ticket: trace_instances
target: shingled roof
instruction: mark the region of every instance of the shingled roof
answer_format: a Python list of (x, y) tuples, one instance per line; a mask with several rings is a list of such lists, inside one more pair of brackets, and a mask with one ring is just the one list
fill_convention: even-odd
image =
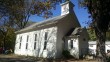
[(63, 21), (60, 19), (62, 19), (69, 15), (70, 14), (64, 15), (60, 16), (62, 15), (58, 16), (44, 20), (45, 21), (38, 22), (33, 24), (28, 27), (27, 27), (15, 32), (16, 33), (24, 32), (29, 30), (33, 30), (32, 29), (41, 27), (46, 26), (52, 24), (58, 23), (59, 21)]

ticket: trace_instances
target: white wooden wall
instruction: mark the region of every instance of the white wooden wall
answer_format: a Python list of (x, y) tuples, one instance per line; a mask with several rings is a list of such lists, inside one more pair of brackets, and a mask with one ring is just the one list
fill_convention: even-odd
[[(34, 31), (20, 34), (17, 34), (15, 48), (15, 54), (22, 55), (26, 55), (38, 57), (54, 57), (56, 53), (56, 42), (57, 36), (56, 38), (57, 34), (57, 27), (50, 27), (52, 28), (48, 28)], [(48, 32), (48, 37), (47, 38), (48, 40), (46, 50), (44, 50), (44, 40), (45, 42), (44, 38), (45, 32)], [(36, 49), (34, 49), (34, 45), (35, 39), (34, 41), (35, 37), (35, 34), (37, 34)], [(28, 43), (28, 48), (26, 49), (27, 35), (29, 36)], [(22, 35), (21, 48), (22, 49), (19, 49), (20, 43), (20, 38)]]
[[(70, 51), (70, 54), (76, 58), (79, 58), (79, 43), (78, 38), (70, 38), (72, 39), (68, 40), (68, 51)], [(73, 40), (73, 48), (71, 48), (71, 40)]]

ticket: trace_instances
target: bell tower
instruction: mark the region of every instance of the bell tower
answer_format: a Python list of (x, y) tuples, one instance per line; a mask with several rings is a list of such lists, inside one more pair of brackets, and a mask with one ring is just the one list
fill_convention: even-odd
[(65, 15), (73, 12), (73, 9), (74, 5), (71, 1), (67, 1), (61, 4), (61, 15)]

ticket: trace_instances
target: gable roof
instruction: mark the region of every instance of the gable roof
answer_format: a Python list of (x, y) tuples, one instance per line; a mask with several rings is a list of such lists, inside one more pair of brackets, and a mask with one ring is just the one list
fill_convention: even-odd
[(68, 36), (75, 36), (80, 34), (84, 28), (78, 27), (74, 28), (70, 29), (70, 31), (65, 35)]
[(15, 32), (16, 33), (21, 33), (26, 31), (31, 30), (35, 28), (41, 27), (52, 24), (58, 23), (58, 22), (62, 20), (60, 19), (62, 19), (69, 15), (70, 14), (65, 14), (67, 15), (64, 15), (60, 16), (62, 15), (54, 17), (44, 20), (45, 21), (35, 23), (27, 27)]
[(50, 24), (51, 26), (49, 27), (56, 26), (57, 23), (64, 23), (61, 21), (65, 20), (69, 20), (73, 21), (74, 24), (78, 26), (76, 27), (80, 27), (81, 26), (74, 12), (72, 13), (67, 14), (54, 17), (50, 18), (40, 22), (35, 23), (27, 27), (22, 29), (15, 32), (17, 34), (27, 32), (33, 31), (39, 28), (39, 29), (43, 29), (41, 28), (45, 26), (46, 27), (48, 27)]
[(78, 35), (82, 32), (83, 28), (79, 27), (75, 28), (75, 29), (72, 33), (71, 35)]
[(73, 28), (69, 30), (65, 36), (70, 36), (75, 29), (76, 28)]

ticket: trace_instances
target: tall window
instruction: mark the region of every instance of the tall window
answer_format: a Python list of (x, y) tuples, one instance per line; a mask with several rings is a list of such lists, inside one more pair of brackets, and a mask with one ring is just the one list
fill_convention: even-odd
[(22, 36), (20, 38), (19, 49), (21, 49), (21, 48)]
[(35, 34), (34, 43), (34, 49), (36, 49), (36, 44), (37, 38), (37, 34)]
[(71, 40), (71, 44), (70, 47), (73, 48), (73, 40)]
[(35, 41), (37, 41), (37, 34), (35, 34)]
[(28, 42), (29, 36), (27, 36), (26, 47), (27, 50), (28, 48)]
[(45, 32), (45, 34), (44, 41), (45, 39), (44, 46), (44, 51), (46, 49), (47, 43), (48, 32)]

